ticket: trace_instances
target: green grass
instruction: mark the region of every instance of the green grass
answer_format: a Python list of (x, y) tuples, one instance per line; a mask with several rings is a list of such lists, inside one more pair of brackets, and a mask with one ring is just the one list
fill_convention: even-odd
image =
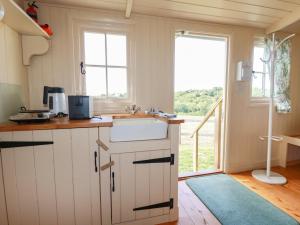
[[(181, 143), (179, 151), (179, 174), (193, 172), (193, 158), (194, 138), (190, 138), (193, 132), (203, 119), (203, 117), (199, 116), (183, 115), (179, 115), (178, 118), (183, 118), (186, 122), (181, 125), (181, 136), (180, 143)], [(199, 133), (199, 171), (215, 169), (214, 166), (214, 141), (215, 121), (213, 116), (207, 122), (201, 129)]]
[[(193, 170), (193, 150), (191, 145), (180, 145), (179, 154), (179, 173), (192, 172)], [(213, 148), (209, 147), (202, 147), (202, 145), (199, 149), (199, 170), (205, 170), (214, 169), (214, 152)]]

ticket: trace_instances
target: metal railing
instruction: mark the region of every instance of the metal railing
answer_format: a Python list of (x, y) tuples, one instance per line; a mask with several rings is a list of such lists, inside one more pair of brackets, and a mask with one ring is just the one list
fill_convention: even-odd
[(221, 135), (222, 107), (223, 97), (220, 97), (207, 113), (204, 118), (194, 131), (191, 136), (191, 138), (194, 138), (193, 160), (193, 168), (194, 172), (200, 171), (199, 170), (199, 133), (201, 129), (212, 116), (215, 115), (215, 129), (214, 136), (215, 136), (214, 140), (215, 160), (215, 166), (217, 170), (220, 166), (220, 149)]

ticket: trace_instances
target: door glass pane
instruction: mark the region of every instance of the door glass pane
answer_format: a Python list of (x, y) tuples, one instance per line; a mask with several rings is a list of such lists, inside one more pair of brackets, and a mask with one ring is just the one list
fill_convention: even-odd
[(121, 35), (107, 34), (107, 61), (109, 66), (126, 66), (127, 62), (126, 37), (125, 35)]
[(125, 68), (108, 68), (108, 93), (109, 97), (116, 97), (123, 98), (127, 97), (127, 69)]
[(105, 68), (95, 67), (86, 67), (86, 94), (92, 96), (106, 97), (106, 77)]
[(97, 65), (105, 65), (105, 35), (100, 33), (96, 33), (86, 32), (84, 33), (85, 61), (86, 64)]

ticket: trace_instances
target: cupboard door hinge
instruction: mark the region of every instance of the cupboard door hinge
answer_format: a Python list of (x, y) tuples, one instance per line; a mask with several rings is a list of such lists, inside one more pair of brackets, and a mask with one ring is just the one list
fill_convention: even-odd
[(137, 161), (133, 161), (133, 164), (144, 164), (159, 163), (170, 163), (170, 165), (174, 165), (175, 157), (174, 153), (173, 155), (172, 153), (170, 157), (167, 157), (158, 158), (143, 160)]
[(0, 141), (0, 149), (5, 148), (10, 148), (23, 147), (34, 146), (47, 145), (51, 145), (55, 143), (52, 141)]
[(171, 154), (171, 158), (170, 165), (174, 165), (175, 159), (175, 154)]
[(135, 211), (146, 210), (160, 208), (169, 207), (171, 210), (173, 207), (173, 201), (174, 201), (172, 197), (170, 200), (171, 201), (159, 203), (151, 205), (141, 207), (135, 208), (132, 210)]

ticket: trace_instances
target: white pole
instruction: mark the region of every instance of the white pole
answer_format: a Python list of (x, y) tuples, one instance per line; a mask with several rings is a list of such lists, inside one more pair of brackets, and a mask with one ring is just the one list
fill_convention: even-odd
[(266, 174), (269, 178), (271, 170), (272, 146), (272, 129), (273, 117), (273, 113), (274, 93), (274, 70), (276, 45), (275, 40), (275, 33), (273, 33), (272, 36), (272, 45), (270, 60), (271, 63), (270, 68), (270, 89), (269, 108), (268, 128), (268, 134), (267, 153), (267, 165)]
[(273, 33), (272, 38), (272, 45), (270, 51), (270, 88), (269, 109), (268, 130), (267, 151), (267, 166), (266, 170), (256, 170), (252, 171), (252, 176), (258, 180), (269, 184), (285, 184), (288, 180), (283, 176), (277, 173), (271, 171), (272, 148), (272, 133), (273, 117), (274, 95), (274, 87), (275, 65), (276, 51), (279, 46), (285, 41), (294, 36), (295, 35), (291, 35), (285, 39), (277, 45), (276, 46), (275, 39), (275, 33)]

